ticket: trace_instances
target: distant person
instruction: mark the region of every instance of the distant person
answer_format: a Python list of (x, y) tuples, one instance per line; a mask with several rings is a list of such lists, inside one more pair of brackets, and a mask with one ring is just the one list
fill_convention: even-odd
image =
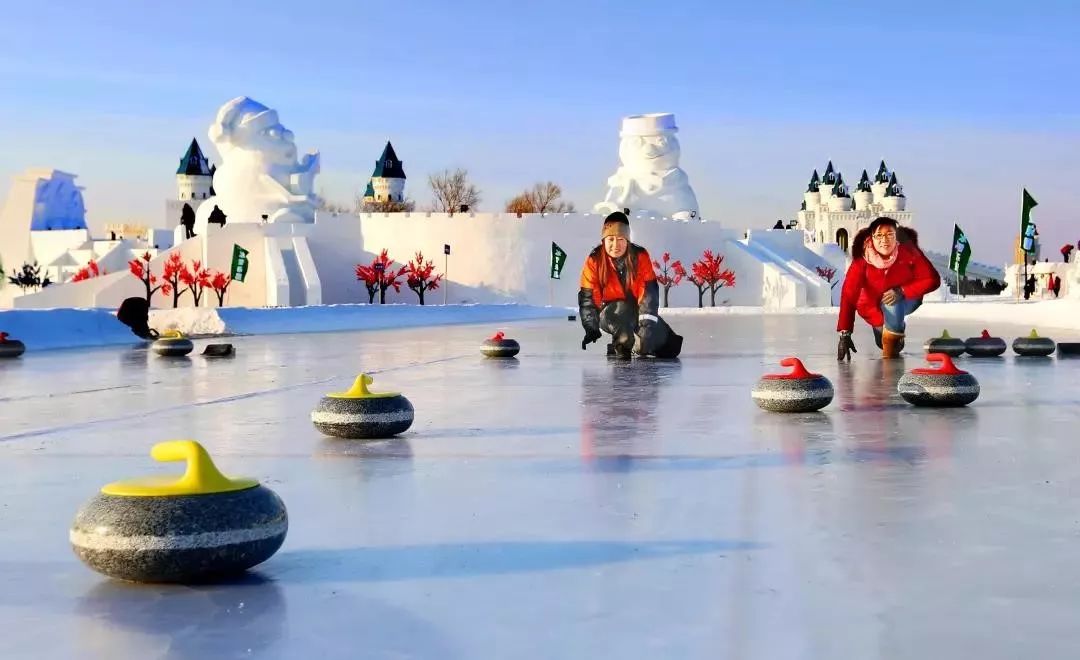
[(887, 217), (879, 217), (855, 235), (851, 248), (853, 260), (847, 271), (842, 290), (837, 329), (840, 335), (838, 346), (838, 360), (850, 359), (855, 347), (851, 336), (856, 312), (872, 327), (877, 346), (882, 349), (882, 358), (896, 358), (903, 349), (907, 317), (921, 305), (924, 296), (940, 287), (940, 276), (918, 246), (916, 232), (912, 229), (898, 226), (896, 221)]
[(156, 331), (148, 326), (149, 305), (144, 297), (130, 297), (123, 301), (116, 314), (118, 320), (130, 328), (135, 335), (143, 339), (150, 340), (156, 339), (160, 336)]
[(612, 335), (612, 341), (608, 346), (608, 354), (628, 359), (632, 354), (670, 358), (678, 357), (683, 338), (673, 332), (666, 322), (658, 316), (659, 290), (651, 258), (646, 249), (629, 241), (629, 219), (626, 214), (616, 211), (606, 216), (602, 230), (602, 242), (586, 258), (581, 275), (579, 297), (579, 314), (586, 334), (581, 344), (582, 350), (602, 337), (602, 331)]
[(181, 218), (181, 223), (185, 230), (185, 240), (195, 237), (194, 228), (196, 221), (196, 215), (194, 210), (189, 204), (185, 203), (182, 209)]
[(1054, 294), (1055, 298), (1059, 297), (1061, 286), (1061, 280), (1060, 276), (1053, 275), (1051, 276), (1053, 279), (1051, 288)]

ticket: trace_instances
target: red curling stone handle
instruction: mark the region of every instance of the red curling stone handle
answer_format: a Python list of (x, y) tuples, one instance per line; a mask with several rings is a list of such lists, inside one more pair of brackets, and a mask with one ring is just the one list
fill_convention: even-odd
[(787, 357), (780, 361), (781, 366), (792, 367), (792, 372), (785, 374), (767, 374), (762, 378), (772, 380), (787, 380), (817, 378), (820, 374), (814, 374), (807, 371), (799, 358), (795, 357)]
[(0, 343), (5, 343), (8, 341), (9, 333), (0, 331)]
[(504, 339), (505, 335), (502, 331), (498, 331), (495, 335), (493, 335), (490, 339), (497, 342), (501, 341)]
[(923, 375), (960, 375), (968, 373), (958, 369), (953, 362), (951, 357), (944, 353), (931, 353), (926, 356), (928, 362), (943, 364), (940, 368), (916, 368), (911, 371), (912, 374)]

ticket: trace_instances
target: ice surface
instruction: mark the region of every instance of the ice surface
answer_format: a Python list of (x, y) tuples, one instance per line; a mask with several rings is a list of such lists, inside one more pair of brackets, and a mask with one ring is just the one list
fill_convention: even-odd
[[(858, 327), (852, 365), (837, 365), (832, 316), (684, 316), (671, 321), (687, 340), (681, 361), (610, 362), (599, 343), (580, 351), (580, 324), (559, 320), (385, 331), (234, 338), (236, 358), (210, 361), (196, 355), (176, 361), (118, 347), (38, 353), (0, 364), (0, 525), (4, 530), (0, 553), (0, 657), (537, 658), (1072, 658), (1080, 641), (1073, 615), (1080, 585), (1075, 551), (1080, 522), (1075, 503), (1080, 447), (1076, 440), (1079, 359), (960, 359), (982, 382), (982, 397), (966, 410), (914, 410), (894, 393), (901, 371), (923, 365), (918, 347), (941, 326), (914, 315), (904, 361), (880, 361), (866, 328)], [(222, 587), (128, 586), (99, 576), (80, 564), (67, 544), (67, 528), (80, 504), (113, 479), (177, 470), (148, 457), (153, 442), (176, 438), (199, 439), (227, 474), (255, 476), (282, 496), (290, 512), (290, 531), (281, 551), (242, 580)], [(375, 373), (374, 389), (402, 391), (417, 407), (416, 425), (400, 439), (362, 444), (322, 438), (307, 418), (321, 394), (346, 387), (361, 369)], [(750, 401), (752, 383), (792, 353), (832, 380), (838, 398), (821, 413), (785, 417), (762, 412)], [(479, 343), (500, 327), (523, 345), (519, 360), (502, 362), (480, 358)], [(955, 337), (977, 335), (976, 321), (949, 326)], [(1019, 325), (993, 329), (1008, 340), (1030, 329)]]

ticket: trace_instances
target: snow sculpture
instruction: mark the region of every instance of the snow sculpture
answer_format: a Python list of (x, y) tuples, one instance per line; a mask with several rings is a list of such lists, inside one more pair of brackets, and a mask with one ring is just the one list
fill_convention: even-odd
[(318, 152), (307, 153), (299, 163), (292, 132), (282, 126), (275, 111), (247, 97), (237, 97), (221, 107), (214, 122), (209, 129), (209, 136), (221, 155), (221, 163), (214, 174), (213, 187), (216, 195), (199, 206), (194, 233), (201, 235), (205, 232), (210, 214), (215, 207), (220, 207), (230, 223), (261, 223), (265, 214), (267, 222), (313, 222), (317, 201), (313, 191), (314, 178), (319, 171), (320, 158)]
[(699, 217), (698, 202), (684, 171), (679, 168), (680, 146), (675, 134), (678, 130), (673, 114), (667, 113), (626, 116), (622, 122), (619, 151), (621, 165), (608, 180), (609, 189), (604, 201), (594, 207), (595, 212), (604, 214), (629, 208), (632, 213), (643, 211), (684, 220)]
[(33, 212), (30, 231), (86, 229), (85, 216), (85, 208), (81, 188), (74, 183), (75, 175), (55, 170), (34, 172), (38, 178), (34, 197)]

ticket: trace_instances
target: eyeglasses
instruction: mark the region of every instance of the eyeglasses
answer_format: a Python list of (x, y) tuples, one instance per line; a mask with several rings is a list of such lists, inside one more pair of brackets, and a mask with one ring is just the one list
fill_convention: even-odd
[(889, 232), (885, 233), (876, 233), (871, 236), (875, 239), (880, 241), (888, 239), (889, 240), (895, 240), (896, 236), (895, 232)]

